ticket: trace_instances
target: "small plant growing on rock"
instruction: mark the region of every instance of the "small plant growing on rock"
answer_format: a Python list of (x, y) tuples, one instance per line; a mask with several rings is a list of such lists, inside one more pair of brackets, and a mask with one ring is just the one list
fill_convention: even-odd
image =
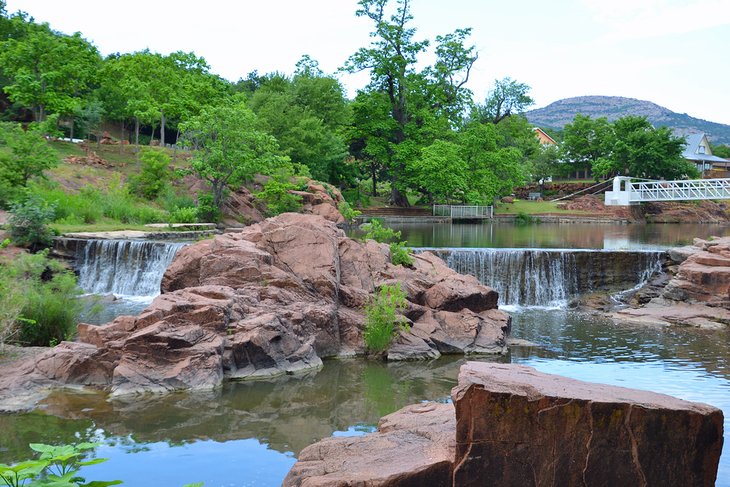
[(396, 313), (406, 308), (406, 296), (399, 283), (392, 285), (385, 285), (380, 288), (371, 301), (365, 308), (366, 316), (366, 322), (363, 336), (366, 347), (371, 353), (382, 353), (389, 347), (392, 341), (398, 334), (400, 330), (409, 330), (408, 325), (400, 320)]
[(361, 212), (355, 209), (346, 201), (342, 201), (338, 206), (338, 209), (347, 223), (350, 224), (354, 223), (357, 217), (360, 216)]
[(365, 239), (372, 239), (380, 243), (389, 243), (391, 255), (391, 263), (395, 265), (403, 265), (408, 267), (412, 266), (414, 262), (406, 241), (400, 241), (401, 232), (383, 226), (381, 221), (377, 219), (373, 219), (362, 227), (366, 230)]

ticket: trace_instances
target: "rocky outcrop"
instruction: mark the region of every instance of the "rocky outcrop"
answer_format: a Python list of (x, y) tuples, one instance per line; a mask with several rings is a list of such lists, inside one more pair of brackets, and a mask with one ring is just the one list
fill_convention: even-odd
[(381, 419), (378, 425), (378, 432), (361, 437), (327, 438), (302, 450), (296, 463), (283, 482), (283, 487), (333, 487), (351, 485), (393, 486), (417, 485), (439, 487), (452, 486), (451, 482), (455, 444), (454, 438), (455, 422), (454, 409), (452, 404), (426, 403), (406, 407)]
[(458, 275), (430, 252), (414, 256), (413, 268), (391, 265), (388, 245), (349, 239), (333, 223), (317, 215), (284, 214), (238, 232), (220, 235), (181, 249), (162, 279), (162, 294), (138, 317), (123, 316), (104, 326), (79, 325), (79, 343), (66, 343), (47, 352), (12, 380), (0, 381), (0, 398), (11, 395), (10, 389), (30, 383), (44, 387), (55, 384), (74, 384), (107, 387), (116, 395), (153, 391), (158, 392), (185, 389), (208, 389), (218, 386), (224, 378), (240, 379), (292, 373), (321, 366), (321, 358), (363, 354), (364, 308), (376, 288), (399, 282), (408, 296), (403, 318), (412, 331), (401, 333), (388, 354), (390, 360), (430, 358), (457, 353), (504, 353), (510, 324), (509, 316), (496, 309), (497, 293), (470, 276)]
[(637, 323), (674, 324), (711, 328), (723, 327), (730, 324), (730, 237), (707, 240), (696, 239), (693, 245), (669, 250), (668, 255), (675, 265), (670, 278), (651, 283), (647, 290), (640, 290), (637, 294), (637, 304), (643, 305), (618, 311), (611, 315), (617, 320)]
[[(495, 485), (506, 486), (613, 485), (714, 486), (723, 440), (723, 414), (718, 408), (649, 392), (584, 382), (538, 372), (531, 367), (478, 362), (469, 362), (461, 368), (458, 386), (451, 391), (454, 406), (427, 404), (407, 407), (382, 419), (376, 433), (356, 438), (329, 438), (304, 449), (284, 482), (286, 487), (359, 485), (388, 486), (432, 485), (458, 486)], [(403, 439), (410, 439), (418, 448), (409, 450)]]

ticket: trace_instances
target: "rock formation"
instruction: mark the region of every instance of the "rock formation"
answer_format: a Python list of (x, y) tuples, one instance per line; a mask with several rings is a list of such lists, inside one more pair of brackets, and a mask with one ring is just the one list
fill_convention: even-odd
[(469, 362), (461, 368), (458, 386), (452, 390), (453, 404), (424, 404), (407, 407), (381, 420), (376, 433), (356, 438), (329, 438), (305, 448), (283, 484), (287, 487), (317, 487), (351, 485), (400, 486), (422, 485), (447, 486), (497, 485), (504, 486), (619, 485), (714, 486), (723, 440), (723, 413), (718, 409), (704, 404), (692, 403), (661, 394), (583, 382), (538, 372), (531, 367), (478, 362)]
[(620, 310), (612, 315), (617, 320), (637, 323), (676, 324), (712, 328), (723, 327), (730, 324), (730, 237), (707, 240), (696, 239), (692, 246), (671, 249), (668, 253), (675, 266), (669, 279), (660, 279), (637, 293), (638, 301), (642, 306)]
[(509, 316), (497, 309), (497, 292), (480, 284), (476, 278), (455, 273), (430, 252), (415, 256), (413, 268), (391, 265), (388, 245), (349, 239), (333, 223), (317, 215), (284, 214), (234, 233), (224, 234), (181, 249), (162, 280), (162, 293), (139, 317), (123, 316), (104, 326), (79, 325), (79, 342), (65, 342), (0, 379), (0, 404), (19, 390), (27, 392), (59, 384), (109, 387), (113, 394), (214, 388), (226, 377), (238, 379), (284, 374), (321, 366), (321, 358), (363, 354), (364, 307), (378, 286), (399, 282), (407, 295), (408, 305), (403, 314), (411, 329), (399, 336), (387, 355), (389, 360), (431, 358), (454, 353), (504, 353), (510, 324)]

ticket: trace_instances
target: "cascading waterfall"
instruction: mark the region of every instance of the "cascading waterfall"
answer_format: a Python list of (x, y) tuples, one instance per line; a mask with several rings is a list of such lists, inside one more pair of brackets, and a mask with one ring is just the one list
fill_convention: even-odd
[(76, 263), (79, 274), (78, 284), (85, 292), (93, 294), (113, 294), (119, 296), (129, 296), (152, 297), (160, 294), (160, 285), (163, 274), (172, 261), (176, 253), (185, 243), (132, 240), (97, 240), (91, 239), (83, 241), (76, 248)]
[(419, 249), (433, 252), (445, 260), (448, 266), (460, 273), (472, 275), (499, 292), (499, 305), (536, 306), (558, 307), (567, 305), (568, 300), (582, 293), (601, 290), (621, 290), (634, 287), (646, 281), (661, 268), (663, 252), (655, 251), (629, 251), (526, 249), (498, 249), (488, 248), (476, 249), (461, 248), (457, 249)]

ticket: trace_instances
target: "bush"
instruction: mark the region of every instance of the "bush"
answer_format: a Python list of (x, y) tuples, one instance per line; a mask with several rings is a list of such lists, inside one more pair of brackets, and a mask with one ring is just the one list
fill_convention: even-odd
[(406, 296), (399, 283), (393, 285), (385, 285), (381, 287), (365, 309), (366, 315), (366, 322), (363, 336), (367, 350), (376, 353), (382, 353), (389, 347), (392, 341), (398, 334), (400, 330), (408, 331), (408, 326), (397, 317), (396, 312), (404, 309), (406, 305)]
[(350, 205), (355, 206), (364, 207), (371, 206), (370, 197), (358, 188), (352, 188), (354, 189), (343, 190), (342, 194), (344, 198)]
[(165, 189), (171, 177), (171, 173), (169, 168), (170, 158), (167, 154), (159, 150), (143, 148), (140, 156), (141, 166), (140, 173), (130, 178), (130, 188), (132, 192), (149, 200), (157, 198)]
[(220, 221), (221, 215), (221, 211), (214, 203), (214, 198), (212, 194), (206, 193), (198, 197), (197, 220), (201, 222), (207, 222), (216, 223)]
[(413, 258), (410, 253), (410, 249), (406, 246), (406, 242), (396, 242), (390, 244), (391, 259), (391, 263), (395, 265), (402, 265), (408, 267), (412, 267), (414, 263)]
[(353, 223), (357, 217), (361, 215), (361, 212), (353, 208), (347, 201), (343, 201), (338, 205), (338, 209), (347, 223)]
[(172, 212), (169, 219), (170, 223), (193, 223), (197, 222), (198, 214), (198, 209), (194, 207), (189, 207), (185, 208), (179, 208)]
[(254, 194), (256, 197), (265, 203), (269, 214), (273, 216), (286, 212), (295, 212), (301, 209), (301, 197), (290, 193), (290, 190), (295, 190), (297, 186), (279, 178), (273, 177), (264, 185), (264, 189), (260, 192)]
[(11, 237), (17, 245), (29, 247), (34, 250), (40, 248), (48, 246), (52, 243), (53, 233), (51, 229), (47, 226), (54, 218), (55, 214), (55, 205), (50, 205), (41, 199), (34, 195), (29, 195), (24, 202), (15, 204), (11, 206), (11, 216), (8, 223)]
[(515, 225), (526, 225), (531, 224), (540, 223), (540, 219), (536, 217), (527, 214), (523, 212), (519, 212), (515, 217)]
[(81, 292), (76, 285), (76, 277), (72, 272), (67, 270), (58, 262), (48, 258), (48, 250), (35, 254), (23, 254), (10, 264), (0, 267), (4, 276), (0, 285), (0, 289), (13, 291), (9, 293), (3, 292), (0, 301), (2, 308), (0, 327), (4, 336), (25, 345), (48, 346), (73, 337), (76, 329), (77, 318), (82, 308), (82, 304), (77, 298)]
[(361, 226), (366, 230), (365, 238), (374, 240), (380, 243), (389, 243), (391, 255), (391, 263), (397, 265), (412, 266), (414, 262), (406, 241), (400, 241), (401, 232), (383, 226), (381, 221), (377, 219), (373, 219), (368, 223)]
[(381, 220), (377, 219), (372, 219), (367, 223), (362, 225), (362, 228), (366, 231), (365, 238), (374, 240), (379, 243), (389, 243), (400, 240), (401, 231), (396, 231), (388, 227), (384, 227)]

